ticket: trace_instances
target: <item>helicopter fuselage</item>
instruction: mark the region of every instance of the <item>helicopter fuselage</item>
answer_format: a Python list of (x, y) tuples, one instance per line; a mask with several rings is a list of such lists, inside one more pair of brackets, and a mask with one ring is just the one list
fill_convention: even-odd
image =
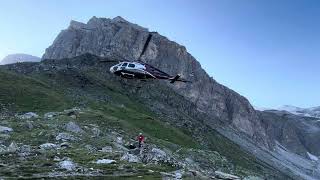
[(149, 79), (158, 79), (169, 80), (171, 84), (177, 81), (184, 82), (190, 82), (190, 81), (179, 78), (182, 76), (179, 74), (175, 75), (177, 76), (172, 76), (148, 64), (143, 62), (137, 62), (125, 61), (115, 65), (110, 68), (110, 72), (114, 74), (124, 78), (135, 79), (142, 79), (140, 80)]
[(110, 72), (116, 75), (126, 78), (130, 78), (145, 79), (156, 79), (156, 77), (147, 71), (145, 65), (142, 64), (137, 62), (122, 62), (120, 63), (115, 65), (110, 68)]

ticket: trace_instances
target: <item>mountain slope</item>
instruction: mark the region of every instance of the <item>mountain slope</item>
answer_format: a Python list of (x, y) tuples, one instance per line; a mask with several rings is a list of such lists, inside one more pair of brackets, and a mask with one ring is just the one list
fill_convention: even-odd
[[(101, 58), (87, 54), (75, 58), (58, 60), (45, 60), (40, 63), (22, 63), (0, 67), (13, 74), (42, 82), (61, 97), (67, 104), (67, 108), (78, 107), (82, 110), (78, 118), (73, 120), (80, 124), (82, 128), (95, 126), (102, 130), (104, 135), (108, 131), (122, 132), (122, 137), (134, 137), (137, 132), (142, 132), (148, 136), (148, 144), (153, 144), (174, 153), (174, 157), (191, 159), (193, 168), (207, 175), (217, 170), (235, 174), (241, 177), (252, 175), (273, 179), (284, 179), (288, 177), (250, 155), (235, 144), (204, 123), (203, 122), (207, 115), (199, 112), (195, 109), (195, 104), (174, 91), (164, 82), (153, 81), (143, 82), (132, 80), (124, 80), (114, 76), (107, 71), (112, 64), (99, 64)], [(109, 139), (104, 136), (95, 140), (87, 139), (86, 135), (81, 136), (82, 141), (70, 142), (73, 147), (64, 151), (69, 156), (80, 165), (88, 168), (93, 165), (87, 162), (98, 157), (86, 155), (90, 160), (86, 161), (82, 157), (85, 145), (92, 144), (98, 148), (102, 148), (104, 143), (102, 139)], [(38, 135), (24, 129), (18, 130), (19, 134), (13, 134), (11, 138), (5, 141), (9, 144), (13, 140), (36, 146), (46, 142), (56, 142), (54, 138), (61, 128), (49, 130), (47, 136), (35, 138), (27, 138)], [(35, 125), (47, 127), (67, 123), (70, 118), (62, 114), (55, 120), (34, 120), (33, 123), (42, 122)], [(7, 123), (14, 129), (20, 129), (19, 121), (13, 120)], [(32, 109), (38, 113), (50, 111), (46, 109)], [(165, 163), (155, 168), (166, 168)], [(53, 106), (51, 111), (61, 111)], [(42, 173), (51, 172), (45, 168)], [(31, 95), (35, 100), (37, 95)], [(10, 111), (17, 111), (13, 107)], [(178, 160), (184, 163), (185, 160)], [(40, 129), (35, 131), (39, 133)]]

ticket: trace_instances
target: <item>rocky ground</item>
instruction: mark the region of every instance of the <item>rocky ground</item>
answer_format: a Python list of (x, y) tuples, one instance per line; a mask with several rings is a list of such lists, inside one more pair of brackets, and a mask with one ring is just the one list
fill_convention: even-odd
[(179, 179), (184, 178), (215, 179), (240, 179), (240, 177), (224, 173), (231, 170), (229, 161), (217, 152), (183, 147), (176, 144), (171, 144), (176, 147), (171, 149), (167, 147), (154, 144), (160, 139), (147, 139), (142, 149), (130, 149), (129, 144), (136, 144), (135, 135), (114, 126), (119, 120), (115, 116), (90, 109), (84, 109), (74, 108), (58, 112), (48, 112), (41, 114), (31, 112), (23, 114), (7, 115), (2, 115), (0, 123), (0, 164), (1, 168), (0, 175), (1, 178), (20, 178), (61, 177), (80, 177), (84, 178), (93, 176), (96, 177), (116, 177), (150, 179)]

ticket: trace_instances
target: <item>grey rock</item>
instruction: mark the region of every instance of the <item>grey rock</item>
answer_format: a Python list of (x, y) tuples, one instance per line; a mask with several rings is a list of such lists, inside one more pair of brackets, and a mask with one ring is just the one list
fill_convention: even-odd
[(148, 149), (150, 148), (146, 148), (143, 151), (142, 161), (146, 163), (154, 163), (156, 164), (164, 162), (171, 162), (171, 157), (167, 155), (167, 153), (162, 150), (158, 148), (154, 148)]
[(29, 130), (33, 129), (34, 125), (33, 127), (33, 122), (28, 120), (27, 120), (25, 124), (25, 127), (29, 129)]
[(0, 127), (0, 133), (6, 133), (13, 132), (13, 129), (9, 127), (1, 126)]
[(113, 150), (111, 146), (105, 146), (107, 147), (103, 147), (100, 151), (101, 152), (107, 153), (111, 153)]
[(153, 160), (164, 160), (165, 159), (167, 155), (163, 150), (156, 148), (152, 148), (151, 153), (153, 153)]
[(75, 122), (70, 122), (66, 124), (64, 128), (66, 128), (64, 129), (70, 132), (76, 133), (80, 133), (85, 132), (80, 128), (79, 124), (78, 126)]
[(62, 140), (60, 141), (73, 141), (77, 139), (72, 135), (68, 133), (60, 133), (56, 136), (56, 140), (58, 141)]
[(138, 156), (132, 154), (126, 153), (121, 157), (120, 161), (121, 160), (122, 161), (126, 161), (132, 163), (136, 163), (140, 162), (140, 160)]
[(99, 128), (95, 127), (93, 129), (92, 127), (92, 132), (94, 137), (99, 137), (101, 133), (101, 130)]
[(97, 151), (97, 148), (96, 148), (91, 145), (85, 145), (85, 147), (87, 150), (88, 151), (91, 153), (93, 153)]
[(30, 155), (31, 151), (32, 151), (32, 149), (30, 145), (24, 145), (20, 147), (19, 150), (19, 156), (24, 156), (22, 157)]
[(0, 154), (3, 154), (7, 153), (7, 147), (4, 145), (0, 144)]
[(45, 119), (50, 119), (54, 117), (59, 115), (61, 113), (55, 112), (47, 112), (49, 113), (45, 113), (44, 116)]
[(66, 159), (66, 160), (59, 162), (58, 165), (59, 168), (64, 169), (68, 171), (71, 171), (76, 170), (76, 166), (77, 167), (75, 163), (70, 159)]
[(60, 144), (60, 147), (63, 148), (70, 148), (71, 146), (68, 142), (64, 142)]
[(119, 136), (120, 137), (116, 137), (116, 143), (122, 145), (123, 143), (123, 138)]
[(182, 179), (182, 173), (180, 171), (176, 171), (174, 172), (169, 173), (165, 172), (160, 172), (160, 174), (161, 174), (163, 178), (161, 179), (166, 180), (178, 180)]
[(96, 161), (96, 164), (111, 164), (117, 162), (115, 160), (107, 159), (100, 159)]
[(241, 178), (240, 177), (229, 174), (219, 171), (215, 171), (215, 177), (220, 179), (235, 180), (240, 180)]
[(40, 116), (33, 112), (29, 112), (22, 115), (20, 115), (16, 116), (20, 119), (24, 119), (22, 120), (28, 119), (37, 118)]
[(8, 146), (7, 150), (9, 153), (13, 153), (17, 152), (18, 148), (19, 149), (18, 145), (14, 142), (13, 142)]
[(27, 153), (31, 152), (31, 148), (32, 149), (30, 145), (24, 145), (19, 148), (19, 152), (23, 153)]
[(57, 145), (52, 143), (44, 143), (46, 144), (42, 144), (38, 147), (41, 149), (44, 150), (50, 150), (58, 148), (57, 147)]

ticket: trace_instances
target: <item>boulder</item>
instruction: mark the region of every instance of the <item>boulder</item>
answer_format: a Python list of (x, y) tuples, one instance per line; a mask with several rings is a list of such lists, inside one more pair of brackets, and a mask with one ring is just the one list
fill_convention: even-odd
[(116, 137), (116, 143), (121, 144), (123, 144), (123, 138), (119, 136), (120, 137)]
[(85, 132), (80, 128), (79, 124), (78, 126), (75, 122), (70, 122), (66, 124), (64, 128), (66, 128), (64, 129), (70, 132), (76, 133), (80, 133)]
[(42, 144), (38, 147), (41, 149), (44, 150), (50, 150), (58, 148), (57, 147), (57, 145), (52, 143), (44, 143), (46, 144)]
[(99, 159), (101, 160), (97, 160), (96, 163), (97, 164), (111, 164), (117, 162), (115, 160), (105, 159)]
[(16, 116), (20, 119), (24, 119), (22, 120), (28, 119), (37, 118), (40, 116), (33, 112), (29, 112), (22, 115), (20, 115)]
[(26, 156), (30, 155), (32, 149), (30, 145), (24, 145), (20, 147), (19, 150), (19, 155), (22, 156)]
[(27, 120), (24, 126), (28, 129), (30, 130), (33, 129), (34, 125), (33, 127), (33, 122), (28, 120)]
[(92, 128), (92, 132), (94, 137), (99, 137), (101, 133), (100, 129), (96, 128), (98, 127), (93, 127), (95, 128)]
[(73, 135), (72, 135), (68, 133), (60, 133), (56, 136), (56, 140), (58, 141), (62, 140), (60, 141), (72, 141), (76, 140)]
[(54, 117), (59, 115), (61, 113), (55, 112), (47, 112), (49, 113), (45, 113), (44, 116), (45, 119), (50, 119)]
[(76, 164), (69, 159), (66, 159), (66, 160), (59, 162), (58, 165), (59, 168), (67, 170), (67, 171), (71, 171), (76, 170), (76, 166), (77, 168)]
[(106, 153), (111, 153), (113, 150), (111, 146), (106, 146), (104, 147), (100, 150), (98, 151)]
[(0, 133), (8, 133), (13, 131), (13, 129), (8, 127), (2, 126), (0, 126)]
[(153, 153), (153, 160), (157, 161), (161, 160), (165, 160), (167, 156), (166, 152), (163, 151), (163, 150), (156, 148), (152, 148), (151, 153)]
[(64, 142), (60, 144), (60, 147), (63, 148), (70, 148), (71, 146), (68, 142)]
[(122, 161), (126, 161), (132, 163), (136, 163), (140, 162), (140, 160), (138, 156), (131, 154), (127, 153), (123, 155), (120, 160)]
[(7, 149), (8, 152), (13, 153), (14, 153), (19, 149), (18, 145), (14, 142), (12, 142)]
[(0, 144), (0, 154), (3, 154), (7, 153), (7, 147), (4, 145)]

